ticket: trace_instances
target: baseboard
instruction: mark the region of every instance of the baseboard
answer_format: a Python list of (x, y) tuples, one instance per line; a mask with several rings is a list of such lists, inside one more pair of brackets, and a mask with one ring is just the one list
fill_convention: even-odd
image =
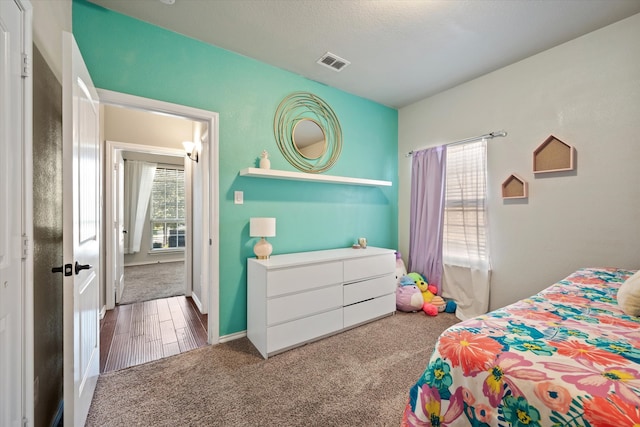
[(123, 266), (126, 267), (141, 266), (148, 265), (153, 265), (166, 263), (183, 262), (186, 260), (184, 259), (166, 259), (168, 260), (149, 261), (128, 263)]
[(61, 427), (63, 424), (64, 403), (64, 402), (65, 401), (61, 400), (58, 406), (58, 408), (55, 416), (51, 424), (51, 427)]
[(194, 302), (201, 314), (206, 314), (208, 313), (204, 313), (202, 304), (198, 297), (195, 293), (191, 292), (191, 294), (190, 296)]
[(106, 305), (103, 305), (99, 313), (99, 319), (102, 320), (106, 314)]
[(220, 336), (218, 342), (221, 343), (227, 342), (242, 338), (247, 336), (247, 331), (245, 330), (246, 331), (242, 331), (228, 335)]

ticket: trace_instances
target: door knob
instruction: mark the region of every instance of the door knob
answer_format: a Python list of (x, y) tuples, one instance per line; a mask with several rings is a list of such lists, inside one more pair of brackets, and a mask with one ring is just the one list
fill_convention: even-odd
[(76, 260), (75, 265), (75, 274), (77, 275), (79, 274), (81, 270), (87, 270), (92, 268), (92, 266), (88, 264), (83, 265), (78, 263)]
[(52, 273), (64, 273), (65, 276), (71, 276), (72, 274), (72, 265), (70, 264), (66, 264), (63, 266), (57, 267), (53, 267), (51, 270)]

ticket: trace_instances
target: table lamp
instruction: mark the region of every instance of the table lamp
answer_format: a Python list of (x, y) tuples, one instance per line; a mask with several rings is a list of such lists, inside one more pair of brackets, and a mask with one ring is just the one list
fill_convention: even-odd
[(272, 245), (264, 237), (274, 237), (276, 230), (276, 218), (250, 218), (250, 237), (260, 237), (260, 240), (254, 245), (254, 253), (258, 259), (268, 259), (272, 251)]

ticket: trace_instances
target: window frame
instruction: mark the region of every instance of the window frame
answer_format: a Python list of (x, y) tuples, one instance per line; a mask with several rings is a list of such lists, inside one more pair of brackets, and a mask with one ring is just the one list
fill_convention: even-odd
[[(153, 212), (154, 192), (152, 189), (151, 196), (149, 214), (150, 235), (149, 248), (149, 254), (155, 254), (173, 252), (184, 252), (186, 248), (186, 228), (187, 224), (186, 213), (186, 173), (184, 165), (172, 164), (158, 164), (156, 168), (156, 176), (159, 169), (181, 171), (183, 179), (182, 186), (182, 194), (184, 201), (184, 218), (154, 218)], [(167, 234), (166, 224), (176, 223), (176, 238), (178, 246), (170, 247), (164, 247), (155, 248), (154, 245), (155, 236), (154, 231), (154, 225), (159, 224), (164, 224), (165, 229), (163, 235), (163, 241), (169, 240), (172, 236)], [(183, 237), (184, 246), (179, 246), (180, 237)], [(154, 187), (156, 178), (154, 176)], [(180, 227), (182, 224), (182, 234)]]
[[(488, 232), (488, 215), (486, 210), (489, 199), (488, 188), (486, 143), (482, 146), (481, 140), (448, 147), (443, 216), (443, 262), (448, 265), (467, 267), (479, 264), (489, 263)], [(481, 195), (474, 191), (467, 197), (459, 191), (450, 192), (450, 176), (456, 173), (456, 170), (450, 170), (450, 159), (459, 163), (457, 168), (473, 166), (476, 171), (476, 180), (480, 179), (484, 181), (484, 191)], [(470, 166), (464, 158), (456, 159), (456, 155), (463, 156), (462, 152), (465, 148), (478, 151), (478, 155), (483, 155), (482, 159), (476, 157)], [(470, 225), (462, 221), (450, 222), (451, 216), (457, 213), (462, 215), (475, 213), (475, 220)], [(467, 239), (473, 235), (477, 236), (470, 243), (479, 249), (473, 252), (458, 250), (450, 251), (451, 247), (461, 247), (469, 244)], [(452, 229), (458, 228), (462, 230), (456, 232), (460, 239), (455, 240), (447, 239), (447, 235), (452, 235)], [(468, 228), (473, 228), (476, 232), (471, 232)], [(454, 184), (466, 184), (458, 182)], [(483, 166), (484, 170), (480, 170)]]

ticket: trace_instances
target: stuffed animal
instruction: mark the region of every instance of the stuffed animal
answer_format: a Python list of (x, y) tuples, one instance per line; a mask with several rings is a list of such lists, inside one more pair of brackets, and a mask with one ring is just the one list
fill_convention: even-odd
[(395, 269), (396, 281), (400, 282), (399, 281), (401, 277), (407, 274), (406, 268), (404, 263), (401, 257), (401, 253), (397, 251), (395, 252), (396, 258), (396, 265)]
[(437, 287), (429, 284), (423, 276), (415, 272), (401, 275), (398, 280), (398, 287), (396, 291), (396, 307), (399, 311), (412, 312), (421, 310), (426, 314), (430, 316), (435, 316), (440, 312), (444, 311), (450, 313), (455, 312), (457, 305), (454, 300), (445, 300), (441, 297), (437, 295)]
[(423, 276), (418, 273), (414, 272), (413, 272), (406, 274), (415, 282), (419, 280), (427, 282), (426, 281), (423, 277)]
[(396, 306), (397, 310), (405, 312), (414, 312), (422, 309), (424, 303), (421, 291), (414, 285), (401, 286), (397, 287), (396, 292)]
[(435, 306), (437, 308), (438, 312), (444, 312), (446, 307), (446, 304), (443, 298), (439, 296), (435, 295), (431, 301), (431, 304)]
[(427, 315), (434, 316), (438, 315), (438, 307), (432, 304), (432, 300), (437, 292), (437, 288), (432, 285), (428, 285), (427, 281), (418, 273), (413, 272), (406, 275), (415, 281), (415, 284), (422, 294), (423, 300), (423, 304), (422, 309)]
[(399, 285), (402, 286), (415, 286), (416, 284), (414, 280), (410, 277), (408, 275), (404, 275), (400, 277), (399, 281)]
[[(416, 285), (420, 290), (422, 292), (424, 301), (430, 303), (433, 298), (437, 293), (437, 289), (434, 285), (429, 285), (419, 274), (415, 273), (411, 273), (407, 276), (414, 279)], [(416, 279), (414, 278), (419, 277)]]
[(448, 300), (446, 301), (445, 312), (450, 313), (455, 313), (457, 308), (457, 303), (454, 301), (452, 300)]
[(422, 310), (424, 311), (424, 313), (430, 316), (437, 316), (438, 312), (438, 308), (432, 304), (428, 303), (424, 303)]

